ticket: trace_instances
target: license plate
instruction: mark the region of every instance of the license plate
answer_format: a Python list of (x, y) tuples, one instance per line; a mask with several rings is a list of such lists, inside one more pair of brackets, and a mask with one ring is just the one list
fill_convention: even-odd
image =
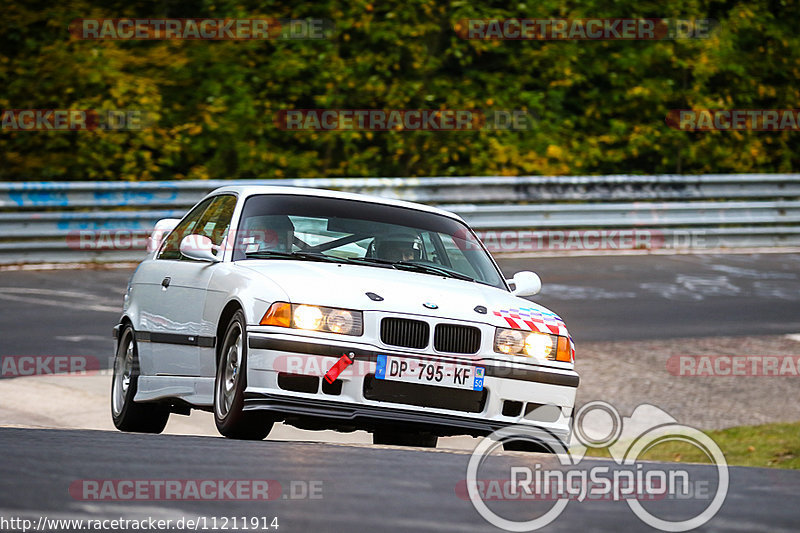
[(467, 365), (437, 362), (386, 355), (378, 355), (375, 377), (379, 379), (414, 383), (478, 391), (483, 390), (483, 385), (485, 372), (484, 368)]

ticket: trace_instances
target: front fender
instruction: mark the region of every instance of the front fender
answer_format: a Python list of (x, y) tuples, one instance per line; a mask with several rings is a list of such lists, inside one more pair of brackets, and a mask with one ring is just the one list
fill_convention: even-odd
[(204, 314), (204, 322), (215, 328), (225, 306), (232, 301), (238, 302), (244, 312), (247, 324), (258, 324), (271, 303), (278, 301), (288, 301), (288, 295), (278, 284), (268, 277), (249, 269), (240, 267), (233, 263), (222, 263), (211, 278), (207, 292), (207, 296)]

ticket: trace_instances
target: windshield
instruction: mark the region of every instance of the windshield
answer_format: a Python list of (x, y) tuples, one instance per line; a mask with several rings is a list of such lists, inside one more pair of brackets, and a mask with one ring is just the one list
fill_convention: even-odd
[(471, 230), (461, 222), (441, 215), (405, 208), (344, 199), (291, 195), (255, 195), (245, 201), (234, 246), (234, 260), (253, 259), (290, 259), (347, 262), (383, 268), (393, 268), (474, 281), (505, 289), (503, 278)]

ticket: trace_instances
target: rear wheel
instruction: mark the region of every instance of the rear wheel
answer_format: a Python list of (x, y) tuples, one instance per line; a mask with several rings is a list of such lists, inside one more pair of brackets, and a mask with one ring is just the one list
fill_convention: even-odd
[(148, 433), (161, 433), (167, 424), (170, 412), (167, 406), (155, 403), (135, 403), (134, 398), (138, 389), (139, 367), (138, 351), (133, 328), (129, 324), (122, 328), (115, 358), (112, 382), (111, 401), (112, 418), (116, 428), (122, 431)]
[(436, 448), (438, 441), (438, 437), (427, 433), (415, 433), (398, 431), (394, 430), (381, 429), (373, 431), (373, 443), (376, 444), (406, 446), (423, 447)]
[(267, 436), (273, 425), (272, 417), (263, 413), (243, 411), (246, 384), (247, 341), (244, 313), (239, 309), (231, 319), (222, 340), (220, 356), (217, 368), (214, 399), (214, 411), (216, 427), (221, 434), (228, 438), (252, 440), (262, 440)]

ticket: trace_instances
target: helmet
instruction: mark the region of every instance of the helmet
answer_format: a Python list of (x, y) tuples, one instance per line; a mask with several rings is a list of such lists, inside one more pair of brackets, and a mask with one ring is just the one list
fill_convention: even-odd
[(243, 224), (243, 243), (248, 250), (255, 251), (273, 250), (291, 252), (295, 227), (287, 215), (267, 215), (265, 216), (248, 217)]
[(403, 233), (399, 234), (392, 234), (375, 238), (375, 257), (390, 261), (408, 261), (421, 259), (421, 248), (418, 236), (410, 233)]

